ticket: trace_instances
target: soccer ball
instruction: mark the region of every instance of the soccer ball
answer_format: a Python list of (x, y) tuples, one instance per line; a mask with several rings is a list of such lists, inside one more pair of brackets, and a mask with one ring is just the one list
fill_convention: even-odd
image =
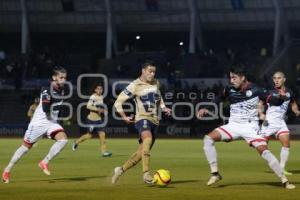
[(158, 185), (159, 186), (164, 187), (168, 185), (171, 181), (171, 176), (170, 171), (163, 169), (159, 169), (161, 170), (156, 171), (154, 175), (154, 184)]

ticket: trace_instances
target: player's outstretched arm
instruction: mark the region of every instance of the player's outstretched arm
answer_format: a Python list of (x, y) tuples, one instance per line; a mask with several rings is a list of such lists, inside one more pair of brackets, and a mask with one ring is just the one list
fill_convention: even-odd
[(120, 94), (116, 100), (114, 104), (114, 106), (121, 117), (126, 123), (134, 123), (134, 117), (132, 116), (128, 117), (125, 113), (123, 109), (123, 104), (126, 100), (130, 99), (133, 95), (129, 95), (132, 93), (127, 90), (129, 89), (125, 89), (124, 91), (120, 93)]
[(294, 112), (297, 117), (299, 117), (300, 115), (300, 113), (298, 105), (294, 99), (291, 103), (291, 108), (293, 112)]

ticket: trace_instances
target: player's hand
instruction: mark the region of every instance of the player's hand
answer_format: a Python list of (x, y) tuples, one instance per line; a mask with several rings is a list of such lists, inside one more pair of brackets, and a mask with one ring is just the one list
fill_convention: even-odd
[(197, 118), (201, 118), (206, 114), (210, 112), (206, 109), (204, 108), (203, 108), (204, 109), (200, 109), (197, 114)]
[(164, 115), (171, 116), (172, 110), (169, 108), (165, 107), (161, 110), (166, 114)]
[(286, 95), (286, 92), (284, 90), (280, 89), (278, 91), (280, 97), (284, 99), (284, 98), (288, 97)]
[(300, 111), (299, 110), (295, 112), (295, 114), (298, 118), (300, 115)]
[(135, 122), (134, 119), (134, 115), (130, 115), (132, 116), (127, 117), (129, 116), (126, 116), (122, 118), (126, 123), (131, 124)]
[(102, 108), (99, 108), (98, 110), (98, 114), (101, 114), (106, 112), (106, 110)]
[(99, 114), (103, 114), (101, 113), (107, 114), (107, 110), (103, 109), (104, 108), (99, 108), (98, 111)]

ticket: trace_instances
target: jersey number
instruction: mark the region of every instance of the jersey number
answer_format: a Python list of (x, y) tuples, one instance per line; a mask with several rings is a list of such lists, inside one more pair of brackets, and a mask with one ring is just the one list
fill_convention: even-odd
[(141, 100), (143, 105), (146, 112), (153, 112), (153, 111), (155, 108), (156, 104), (159, 100), (160, 99), (158, 94), (154, 93), (150, 93), (146, 95), (140, 97), (140, 101)]

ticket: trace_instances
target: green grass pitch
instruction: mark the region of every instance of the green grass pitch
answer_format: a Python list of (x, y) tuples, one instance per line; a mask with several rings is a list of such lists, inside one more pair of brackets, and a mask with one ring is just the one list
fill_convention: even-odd
[[(137, 140), (131, 139), (108, 139), (108, 147), (113, 153), (112, 158), (104, 158), (100, 156), (99, 151), (98, 140), (94, 139), (81, 144), (76, 152), (71, 151), (72, 138), (62, 153), (50, 163), (51, 176), (44, 175), (38, 167), (38, 163), (46, 154), (52, 144), (51, 140), (44, 139), (17, 163), (11, 174), (11, 182), (8, 184), (0, 183), (0, 200), (74, 200), (98, 200), (107, 199), (111, 200), (152, 199), (158, 200), (173, 199), (187, 200), (192, 199), (202, 200), (217, 199), (224, 200), (253, 199), (290, 199), (300, 199), (300, 155), (299, 150), (300, 142), (293, 140), (289, 163), (287, 168), (295, 174), (289, 177), (291, 182), (296, 183), (297, 189), (290, 191), (281, 187), (277, 178), (269, 169), (266, 162), (261, 158), (255, 150), (251, 148), (243, 141), (229, 143), (220, 143), (216, 145), (218, 152), (220, 171), (224, 179), (212, 188), (205, 185), (209, 175), (209, 169), (202, 148), (202, 143), (201, 139), (186, 140), (174, 139), (170, 140), (164, 139), (158, 139), (152, 151), (151, 164), (153, 170), (164, 168), (171, 171), (172, 181), (168, 187), (161, 188), (145, 185), (142, 181), (141, 165), (140, 164), (123, 175), (117, 185), (111, 185), (110, 181), (113, 168), (123, 163), (137, 148)], [(16, 149), (22, 141), (21, 139), (0, 139), (0, 168), (3, 169)], [(270, 148), (278, 158), (280, 145), (277, 141), (270, 141)]]

